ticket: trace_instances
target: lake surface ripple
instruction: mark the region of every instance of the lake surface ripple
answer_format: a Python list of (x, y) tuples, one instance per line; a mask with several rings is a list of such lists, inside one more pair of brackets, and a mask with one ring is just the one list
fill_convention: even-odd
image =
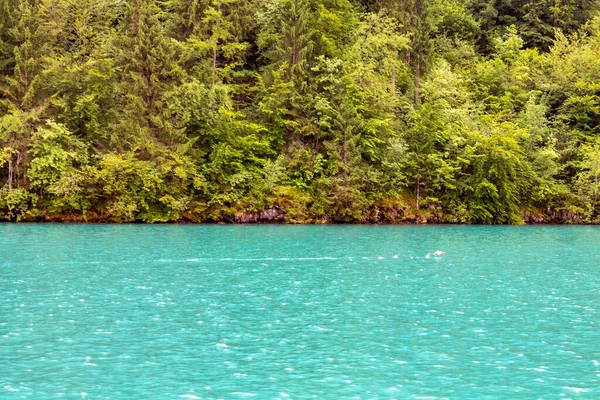
[[(487, 399), (510, 398), (600, 398), (600, 227), (347, 226), (27, 225), (0, 224), (0, 399), (111, 399), (312, 398)], [(446, 253), (435, 257), (436, 249)]]

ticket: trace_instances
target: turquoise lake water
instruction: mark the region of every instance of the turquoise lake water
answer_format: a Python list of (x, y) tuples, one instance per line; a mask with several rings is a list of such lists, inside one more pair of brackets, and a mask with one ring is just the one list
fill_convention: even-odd
[[(54, 225), (0, 224), (0, 399), (195, 399), (276, 398), (521, 399), (600, 398), (600, 227), (331, 226)], [(432, 256), (437, 249), (446, 252), (441, 257)]]

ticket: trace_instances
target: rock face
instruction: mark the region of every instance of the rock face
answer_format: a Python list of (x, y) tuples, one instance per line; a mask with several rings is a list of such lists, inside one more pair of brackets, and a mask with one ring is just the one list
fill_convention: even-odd
[(275, 208), (268, 208), (263, 211), (263, 212), (259, 214), (259, 220), (263, 222), (272, 222), (283, 221), (283, 216), (286, 214), (283, 211)]
[(531, 214), (532, 215), (525, 215), (523, 219), (525, 223), (530, 224), (544, 224), (549, 223), (548, 218), (544, 216), (535, 215)]
[(579, 224), (584, 222), (581, 214), (580, 213), (568, 210), (553, 210), (549, 208), (543, 212), (536, 212), (528, 210), (523, 212), (523, 219), (526, 224)]
[(375, 206), (375, 205), (368, 209), (361, 223), (370, 224), (399, 224), (416, 223), (416, 216), (401, 206)]
[(255, 223), (257, 222), (257, 218), (255, 214), (251, 213), (242, 213), (242, 214), (235, 216), (235, 222), (238, 223)]
[(277, 208), (270, 207), (259, 213), (250, 213), (244, 212), (240, 214), (235, 216), (235, 223), (273, 223), (284, 222), (284, 218), (285, 212)]

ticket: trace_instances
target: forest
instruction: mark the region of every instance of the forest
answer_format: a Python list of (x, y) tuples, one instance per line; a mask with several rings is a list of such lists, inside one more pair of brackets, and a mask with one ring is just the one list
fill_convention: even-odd
[(600, 223), (600, 4), (587, 0), (0, 0), (0, 221), (119, 222), (454, 223), (469, 224)]

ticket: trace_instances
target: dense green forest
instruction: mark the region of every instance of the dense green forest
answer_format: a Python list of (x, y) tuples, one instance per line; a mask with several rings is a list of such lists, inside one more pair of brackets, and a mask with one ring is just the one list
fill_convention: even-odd
[(596, 1), (578, 0), (0, 0), (0, 219), (40, 221), (241, 222), (279, 221), (293, 223), (358, 222), (382, 223), (421, 222), (465, 223), (600, 222), (600, 7)]

